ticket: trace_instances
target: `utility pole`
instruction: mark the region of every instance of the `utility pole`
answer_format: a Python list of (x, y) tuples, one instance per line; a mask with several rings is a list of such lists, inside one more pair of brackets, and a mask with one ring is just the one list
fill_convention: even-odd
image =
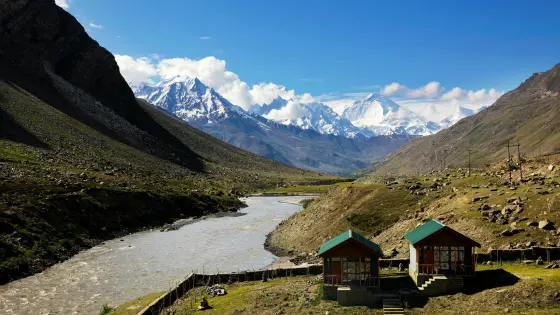
[(517, 145), (513, 145), (517, 147), (518, 155), (518, 159), (520, 174), (520, 182), (523, 178), (522, 167), (522, 161), (520, 151), (520, 145), (518, 141)]
[(512, 182), (511, 165), (511, 160), (510, 147), (510, 143), (509, 139), (507, 144), (508, 158), (507, 163), (509, 174), (509, 179), (510, 185)]

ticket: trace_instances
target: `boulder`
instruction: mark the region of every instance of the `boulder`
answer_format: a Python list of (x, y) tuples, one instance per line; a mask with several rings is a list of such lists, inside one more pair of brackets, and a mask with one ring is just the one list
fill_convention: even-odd
[(508, 229), (503, 231), (499, 234), (502, 236), (506, 237), (513, 236), (514, 234), (512, 230), (510, 230)]
[(214, 285), (206, 288), (206, 292), (209, 296), (213, 297), (218, 296), (222, 296), (227, 294), (227, 292), (225, 288), (224, 287), (217, 284)]
[(490, 205), (489, 205), (485, 203), (484, 203), (479, 207), (479, 211), (480, 210), (482, 211), (491, 209)]
[(211, 307), (209, 305), (208, 300), (207, 302), (206, 298), (202, 297), (202, 301), (201, 299), (198, 309), (199, 310), (204, 310), (211, 309)]
[(530, 241), (525, 244), (526, 247), (531, 247), (535, 245), (537, 243), (534, 241)]
[(538, 224), (539, 229), (547, 230), (551, 230), (554, 229), (554, 225), (551, 221), (547, 219), (548, 220), (541, 220)]

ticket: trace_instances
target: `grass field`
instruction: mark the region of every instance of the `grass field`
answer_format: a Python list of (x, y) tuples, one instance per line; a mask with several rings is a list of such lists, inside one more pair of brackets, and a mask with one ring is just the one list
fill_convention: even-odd
[[(545, 269), (541, 266), (513, 264), (505, 264), (501, 266), (479, 266), (475, 284), (463, 293), (408, 301), (406, 314), (556, 314), (560, 314), (560, 269)], [(384, 314), (380, 308), (357, 307), (341, 307), (334, 301), (323, 300), (322, 287), (318, 276), (301, 276), (290, 278), (279, 278), (265, 282), (258, 281), (223, 285), (229, 294), (218, 297), (208, 297), (202, 287), (191, 291), (172, 306), (160, 313), (182, 315), (201, 313), (196, 310), (202, 296), (206, 297), (212, 309), (203, 312), (206, 314)], [(117, 308), (110, 313), (115, 315), (130, 314), (126, 311), (137, 310), (140, 306), (149, 304), (148, 299), (159, 295), (155, 294), (128, 303)], [(385, 275), (382, 280), (382, 286), (387, 290), (389, 282), (408, 283), (405, 275)]]

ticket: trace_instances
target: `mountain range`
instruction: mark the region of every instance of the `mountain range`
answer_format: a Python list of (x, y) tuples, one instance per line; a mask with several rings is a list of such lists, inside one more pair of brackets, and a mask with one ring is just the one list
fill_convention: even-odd
[[(152, 85), (146, 84), (132, 88), (136, 96), (201, 130), (233, 145), (270, 159), (290, 165), (311, 170), (339, 174), (346, 174), (364, 167), (375, 161), (381, 160), (389, 153), (395, 150), (412, 138), (407, 135), (379, 136), (369, 138), (362, 136), (348, 138), (343, 136), (318, 132), (312, 125), (299, 127), (287, 122), (278, 122), (267, 118), (267, 114), (290, 103), (289, 100), (278, 99), (271, 103), (261, 107), (269, 110), (261, 116), (256, 111), (248, 112), (231, 103), (214, 90), (205, 85), (199, 79), (179, 76)], [(322, 105), (316, 105), (317, 112), (323, 111), (328, 114), (333, 114), (331, 109)], [(311, 108), (314, 104), (305, 104)], [(349, 129), (353, 126), (348, 124)]]
[(418, 114), (401, 106), (389, 98), (373, 92), (362, 100), (355, 102), (340, 115), (335, 112), (328, 106), (319, 102), (303, 102), (297, 99), (284, 99), (279, 97), (267, 104), (254, 104), (247, 111), (233, 104), (198, 79), (185, 76), (177, 76), (160, 81), (155, 84), (143, 84), (131, 87), (136, 96), (201, 130), (229, 143), (257, 154), (286, 164), (311, 170), (339, 174), (351, 173), (374, 162), (379, 161), (413, 137), (433, 134), (467, 116), (474, 114), (474, 111), (458, 106), (453, 114), (445, 117), (438, 123), (430, 121)]

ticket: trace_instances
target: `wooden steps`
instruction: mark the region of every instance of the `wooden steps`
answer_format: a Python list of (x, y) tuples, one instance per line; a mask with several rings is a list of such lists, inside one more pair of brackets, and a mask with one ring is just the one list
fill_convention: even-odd
[(384, 314), (404, 315), (404, 309), (403, 309), (401, 300), (399, 296), (395, 295), (395, 297), (391, 297), (385, 298), (382, 300), (383, 306), (383, 310)]

